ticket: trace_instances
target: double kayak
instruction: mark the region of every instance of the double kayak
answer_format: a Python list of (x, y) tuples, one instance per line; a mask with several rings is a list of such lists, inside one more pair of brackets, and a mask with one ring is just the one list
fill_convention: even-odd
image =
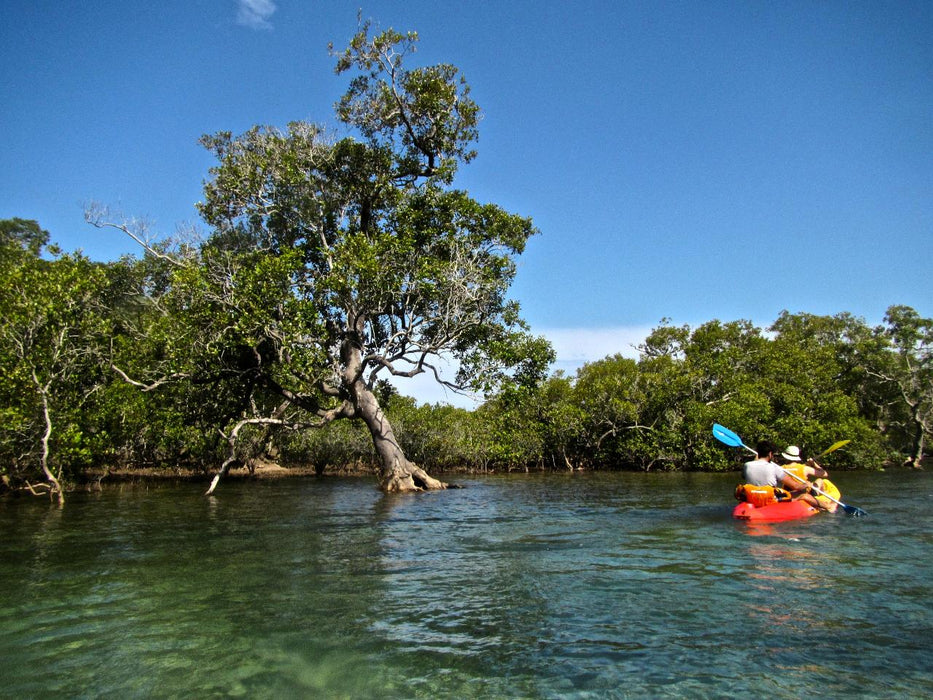
[[(825, 510), (831, 513), (835, 512), (841, 494), (838, 488), (828, 479), (822, 479), (817, 482), (820, 486), (816, 499), (821, 508), (816, 508), (802, 500), (788, 500), (762, 503), (761, 492), (772, 487), (760, 487), (747, 484), (738, 486), (736, 496), (744, 499), (733, 510), (733, 519), (758, 522), (779, 522), (806, 518)], [(760, 504), (756, 506), (755, 499)]]
[(733, 510), (733, 518), (740, 520), (758, 522), (779, 522), (806, 518), (816, 514), (821, 511), (801, 500), (770, 503), (759, 507), (749, 502), (739, 503)]

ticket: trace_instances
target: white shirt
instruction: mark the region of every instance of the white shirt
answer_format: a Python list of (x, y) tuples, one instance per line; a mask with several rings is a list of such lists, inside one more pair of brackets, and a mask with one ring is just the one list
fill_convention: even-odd
[(758, 459), (753, 461), (747, 462), (744, 466), (743, 471), (745, 482), (758, 486), (779, 486), (782, 482), (785, 473), (776, 463), (762, 459)]

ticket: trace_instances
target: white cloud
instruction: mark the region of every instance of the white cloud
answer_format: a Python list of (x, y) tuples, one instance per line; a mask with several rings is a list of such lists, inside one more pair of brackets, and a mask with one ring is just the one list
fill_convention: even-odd
[[(447, 404), (460, 408), (473, 409), (480, 405), (484, 399), (480, 396), (463, 395), (453, 391), (437, 382), (431, 374), (425, 373), (412, 378), (406, 378), (392, 379), (393, 383), (401, 394), (415, 398), (420, 404)], [(456, 371), (451, 371), (448, 378), (453, 379)], [(445, 379), (449, 373), (444, 372)]]
[(635, 359), (638, 358), (637, 346), (641, 344), (654, 328), (647, 326), (633, 326), (631, 327), (596, 328), (561, 328), (537, 330), (535, 332), (546, 337), (552, 344), (557, 356), (555, 368), (563, 370), (568, 374), (572, 374), (585, 363), (597, 361), (616, 354)]
[(248, 28), (260, 30), (267, 30), (272, 28), (272, 24), (269, 20), (275, 12), (277, 8), (274, 0), (238, 0), (237, 23)]
[[(572, 328), (532, 329), (533, 334), (545, 336), (553, 345), (557, 358), (551, 370), (563, 370), (565, 374), (571, 376), (586, 363), (593, 362), (618, 354), (634, 359), (638, 358), (637, 348), (654, 329), (649, 326), (606, 328)], [(392, 381), (401, 394), (414, 397), (419, 403), (447, 403), (457, 407), (472, 409), (482, 403), (482, 397), (473, 397), (460, 395), (437, 383), (431, 374), (426, 373), (410, 379), (398, 379)], [(450, 362), (440, 362), (439, 366), (443, 377), (451, 380), (456, 373), (456, 366)]]

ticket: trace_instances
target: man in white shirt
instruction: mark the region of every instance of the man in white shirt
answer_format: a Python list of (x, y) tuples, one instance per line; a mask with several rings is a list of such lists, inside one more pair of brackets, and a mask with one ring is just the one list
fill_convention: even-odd
[(808, 484), (801, 484), (772, 460), (777, 448), (771, 441), (762, 440), (755, 446), (758, 459), (745, 463), (743, 470), (745, 482), (757, 486), (770, 486), (780, 488), (789, 492), (792, 500), (802, 500), (815, 507), (820, 507), (815, 498), (808, 493), (809, 488)]

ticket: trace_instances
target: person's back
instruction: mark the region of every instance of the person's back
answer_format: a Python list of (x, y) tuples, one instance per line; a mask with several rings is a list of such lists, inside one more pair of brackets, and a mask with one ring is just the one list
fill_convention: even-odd
[(760, 459), (745, 463), (743, 470), (744, 478), (745, 482), (757, 486), (778, 486), (779, 482), (774, 469), (775, 465), (769, 461)]
[(774, 445), (767, 441), (761, 441), (756, 445), (757, 459), (746, 463), (743, 468), (743, 475), (746, 483), (758, 486), (779, 486), (784, 475), (781, 469), (771, 459), (776, 449)]

